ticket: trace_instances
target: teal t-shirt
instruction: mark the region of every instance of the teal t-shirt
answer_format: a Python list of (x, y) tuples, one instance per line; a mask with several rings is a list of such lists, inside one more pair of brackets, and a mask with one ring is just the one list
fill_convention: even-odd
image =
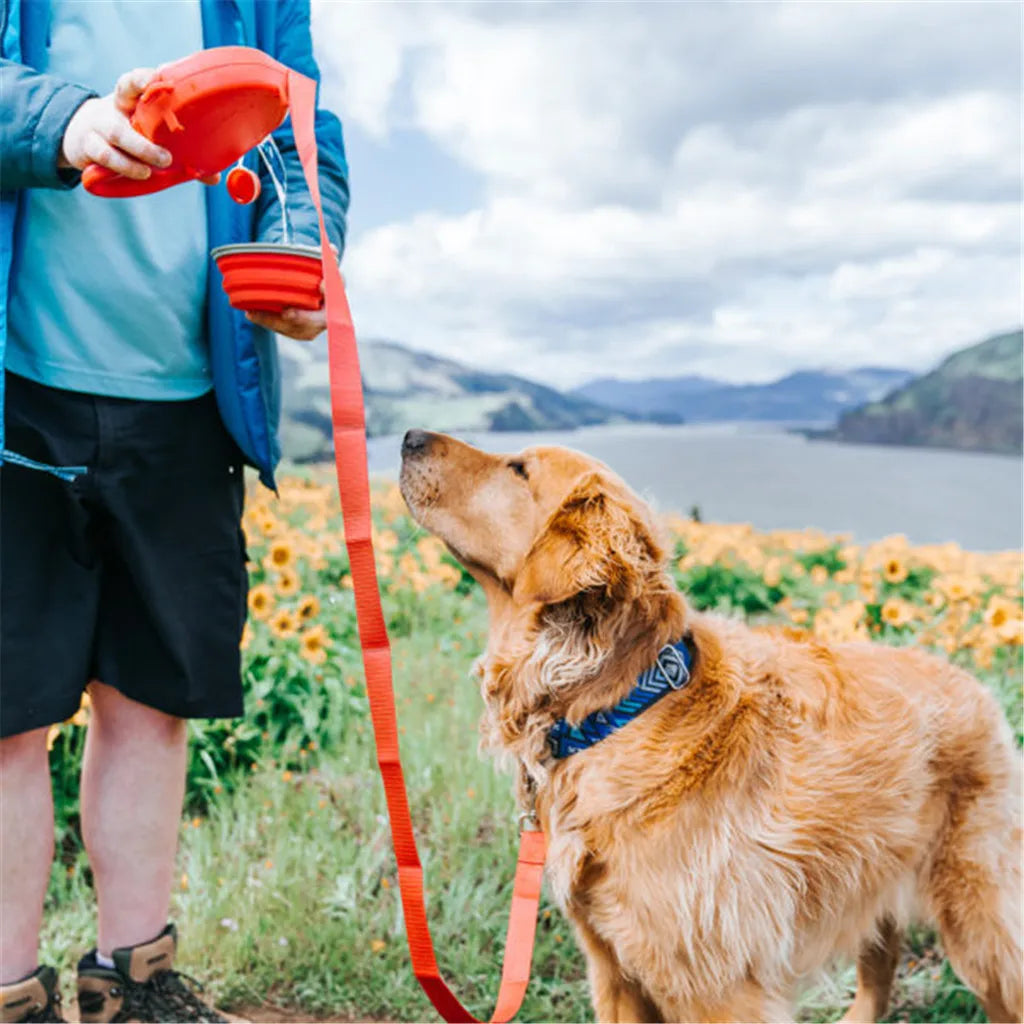
[[(208, 243), (203, 185), (189, 182), (149, 196), (113, 199), (92, 196), (81, 187), (68, 191), (29, 188), (23, 196), (22, 245), (12, 275), (8, 314), (7, 368), (15, 373), (57, 388), (135, 399), (180, 400), (201, 396), (212, 387), (205, 323)], [(121, 73), (137, 67), (158, 66), (203, 48), (199, 0), (53, 0), (48, 65), (44, 70), (107, 95)]]

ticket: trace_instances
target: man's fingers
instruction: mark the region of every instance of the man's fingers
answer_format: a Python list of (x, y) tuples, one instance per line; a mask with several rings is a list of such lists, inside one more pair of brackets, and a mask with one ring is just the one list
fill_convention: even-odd
[(137, 68), (123, 74), (119, 77), (114, 90), (114, 104), (125, 113), (131, 113), (135, 106), (139, 96), (155, 74), (155, 68)]
[(279, 314), (274, 314), (263, 312), (250, 312), (245, 315), (252, 322), (267, 329), (297, 340), (308, 341), (315, 339), (326, 327), (326, 313), (322, 310), (310, 310), (288, 309)]
[(152, 172), (150, 167), (131, 158), (110, 144), (97, 132), (93, 131), (85, 141), (84, 152), (87, 159), (85, 163), (94, 162), (126, 177), (139, 180), (146, 180)]
[(166, 167), (171, 163), (172, 157), (168, 151), (150, 141), (134, 129), (127, 120), (120, 120), (112, 126), (108, 136), (109, 141), (120, 150), (146, 164), (159, 167)]
[(324, 309), (310, 310), (290, 308), (283, 311), (282, 316), (287, 326), (280, 332), (298, 340), (314, 340), (326, 327), (326, 313)]

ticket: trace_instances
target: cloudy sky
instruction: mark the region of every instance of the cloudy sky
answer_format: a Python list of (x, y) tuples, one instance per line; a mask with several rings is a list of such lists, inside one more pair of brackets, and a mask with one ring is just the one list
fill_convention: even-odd
[(879, 365), (927, 368), (947, 352), (1021, 321), (1021, 7), (1017, 2), (839, 2), (407, 3), (314, 1), (314, 36), (324, 82), (324, 102), (343, 117), (354, 201), (345, 270), (360, 336), (385, 337), (478, 365), (568, 386), (599, 376), (636, 377), (704, 373), (732, 380), (767, 380), (797, 367)]

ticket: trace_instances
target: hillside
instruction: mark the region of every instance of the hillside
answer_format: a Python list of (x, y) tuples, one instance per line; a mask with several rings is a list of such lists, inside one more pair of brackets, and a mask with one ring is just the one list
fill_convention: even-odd
[(1019, 330), (996, 336), (950, 355), (933, 371), (906, 384), (881, 401), (872, 402), (844, 414), (828, 437), (849, 442), (929, 446), (1001, 453), (1021, 453), (1024, 430), (1024, 354), (1024, 334)]
[[(490, 374), (389, 341), (367, 341), (359, 344), (369, 435), (400, 433), (413, 426), (426, 426), (439, 431), (553, 430), (629, 420), (631, 416), (511, 374)], [(279, 338), (283, 383), (283, 410), (282, 438), (285, 455), (297, 461), (312, 461), (331, 457), (330, 406), (327, 363), (320, 348)]]
[(574, 390), (572, 394), (605, 404), (628, 413), (665, 422), (770, 421), (797, 423), (834, 423), (841, 413), (862, 403), (880, 398), (909, 379), (911, 372), (899, 369), (866, 367), (847, 371), (806, 370), (793, 373), (771, 383), (737, 385), (698, 376), (653, 379), (637, 381), (597, 380)]

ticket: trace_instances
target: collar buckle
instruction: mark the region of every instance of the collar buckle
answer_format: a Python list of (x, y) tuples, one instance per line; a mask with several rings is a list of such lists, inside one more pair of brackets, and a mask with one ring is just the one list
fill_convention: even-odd
[(691, 678), (689, 670), (679, 650), (674, 645), (665, 645), (656, 656), (656, 666), (670, 687), (674, 690), (680, 690), (688, 684)]

